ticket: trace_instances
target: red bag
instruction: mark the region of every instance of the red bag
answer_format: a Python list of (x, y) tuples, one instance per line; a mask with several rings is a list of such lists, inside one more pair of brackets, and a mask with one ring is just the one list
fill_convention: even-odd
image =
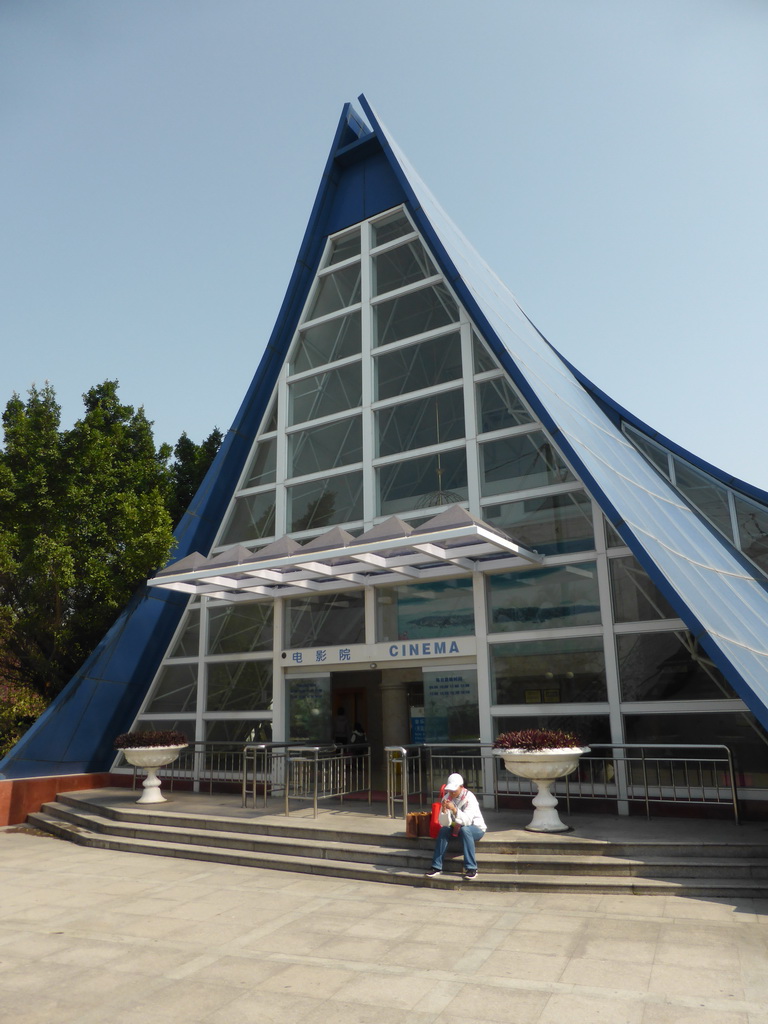
[(441, 826), (438, 819), (441, 807), (441, 802), (436, 802), (432, 804), (432, 808), (429, 829), (429, 834), (431, 838), (436, 838)]
[[(431, 838), (436, 838), (441, 826), (438, 819), (442, 804), (439, 801), (432, 804), (432, 809), (429, 830), (429, 834)], [(442, 785), (440, 791), (441, 799), (444, 795), (445, 789), (445, 785)]]

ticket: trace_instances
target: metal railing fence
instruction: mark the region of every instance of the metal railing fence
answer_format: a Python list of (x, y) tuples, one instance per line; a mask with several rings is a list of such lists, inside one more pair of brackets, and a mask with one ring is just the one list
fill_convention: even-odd
[(255, 808), (260, 785), (262, 794), (262, 805), (266, 808), (269, 795), (283, 795), (285, 814), (290, 813), (290, 800), (312, 801), (315, 818), (320, 800), (335, 798), (343, 801), (346, 796), (366, 793), (369, 806), (372, 799), (370, 746), (366, 744), (354, 745), (303, 746), (295, 743), (249, 744), (242, 748), (242, 806), (247, 806), (249, 793)]
[[(304, 746), (294, 743), (246, 743), (198, 741), (190, 743), (173, 763), (157, 771), (167, 789), (183, 784), (197, 792), (223, 786), (241, 789), (243, 808), (250, 798), (255, 809), (260, 791), (264, 808), (270, 795), (283, 795), (287, 814), (290, 800), (311, 801), (316, 814), (319, 800), (367, 793), (369, 805), (372, 799), (371, 746)], [(571, 799), (614, 801), (620, 814), (628, 813), (630, 805), (642, 804), (649, 819), (654, 804), (728, 806), (736, 822), (741, 820), (732, 751), (725, 745), (591, 743), (590, 754), (583, 756), (575, 773), (553, 783), (551, 791), (569, 807)], [(390, 817), (406, 816), (410, 807), (431, 801), (450, 772), (459, 771), (472, 791), (498, 808), (501, 797), (533, 795), (533, 784), (508, 772), (490, 744), (455, 743), (385, 747), (387, 812)], [(137, 768), (132, 768), (134, 789), (137, 782)], [(119, 759), (117, 768), (130, 767)]]
[(409, 804), (413, 798), (417, 798), (419, 805), (423, 803), (424, 788), (423, 783), (423, 745), (410, 745), (406, 746), (385, 746), (387, 812), (390, 817), (396, 817), (395, 805), (401, 802), (403, 818), (407, 816)]
[[(620, 814), (628, 814), (630, 805), (641, 803), (649, 819), (654, 804), (699, 805), (716, 805), (730, 808), (736, 823), (741, 820), (732, 752), (726, 745), (656, 744), (630, 744), (592, 743), (589, 754), (582, 757), (576, 772), (553, 783), (550, 789), (556, 797), (565, 799), (569, 811), (571, 798), (614, 801)], [(534, 784), (507, 771), (500, 756), (490, 744), (457, 743), (387, 748), (387, 795), (389, 816), (396, 817), (395, 805), (401, 802), (403, 817), (407, 814), (409, 802), (433, 800), (450, 772), (459, 772), (476, 795), (493, 801), (493, 806), (498, 809), (500, 797), (534, 795)], [(407, 758), (405, 776), (409, 784), (403, 789), (401, 761)], [(422, 778), (426, 781), (426, 793), (421, 787)]]
[[(242, 743), (222, 741), (192, 741), (181, 751), (175, 761), (170, 764), (157, 769), (157, 775), (162, 781), (165, 788), (173, 790), (175, 784), (183, 782), (196, 792), (205, 791), (212, 792), (214, 785), (230, 785), (235, 786), (240, 784), (242, 771)], [(134, 789), (137, 783), (137, 772), (143, 773), (143, 769), (129, 766), (122, 755), (115, 766), (119, 769), (124, 766), (132, 769)]]

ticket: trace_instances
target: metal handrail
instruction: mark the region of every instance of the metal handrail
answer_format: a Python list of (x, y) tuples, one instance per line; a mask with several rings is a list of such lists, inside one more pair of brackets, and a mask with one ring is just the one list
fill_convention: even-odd
[(371, 751), (369, 744), (308, 746), (292, 742), (247, 744), (242, 749), (242, 806), (247, 807), (250, 769), (250, 790), (254, 808), (256, 807), (258, 782), (262, 780), (263, 806), (267, 806), (268, 794), (283, 793), (285, 813), (289, 814), (289, 800), (311, 800), (316, 817), (318, 800), (336, 798), (343, 802), (345, 796), (367, 792), (369, 806), (372, 801)]
[(403, 818), (407, 816), (410, 796), (417, 796), (421, 805), (424, 795), (422, 781), (422, 757), (423, 745), (409, 745), (405, 746), (385, 746), (386, 772), (387, 812), (389, 817), (395, 817), (395, 804), (401, 802), (403, 806)]
[[(591, 754), (581, 758), (577, 772), (557, 781), (551, 788), (565, 797), (569, 810), (571, 798), (608, 799), (618, 802), (620, 814), (628, 813), (629, 803), (642, 801), (649, 819), (652, 805), (660, 803), (731, 806), (735, 822), (740, 823), (740, 812), (733, 756), (730, 748), (722, 744), (646, 744), (590, 743)], [(398, 777), (390, 772), (392, 756), (409, 759), (408, 778), (416, 774), (409, 765), (417, 756), (425, 761), (429, 794), (436, 794), (439, 779), (454, 771), (460, 771), (476, 794), (499, 807), (499, 797), (533, 793), (533, 783), (510, 774), (502, 788), (498, 772), (499, 754), (490, 744), (475, 742), (414, 745), (388, 748), (387, 798), (389, 817), (396, 817), (395, 804), (402, 803), (403, 818), (408, 814), (408, 795), (413, 795), (413, 787), (402, 793)], [(599, 756), (601, 750), (610, 751), (610, 756)], [(419, 774), (419, 796), (423, 803)], [(640, 779), (636, 778), (635, 769), (640, 771)], [(719, 774), (726, 776), (721, 783)]]

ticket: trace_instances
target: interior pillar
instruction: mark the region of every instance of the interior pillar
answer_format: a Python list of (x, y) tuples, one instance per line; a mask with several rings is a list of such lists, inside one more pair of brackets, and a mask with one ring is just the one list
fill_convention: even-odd
[(397, 674), (384, 672), (380, 690), (381, 694), (383, 747), (407, 745), (410, 741), (410, 733), (409, 712), (407, 700), (407, 682)]

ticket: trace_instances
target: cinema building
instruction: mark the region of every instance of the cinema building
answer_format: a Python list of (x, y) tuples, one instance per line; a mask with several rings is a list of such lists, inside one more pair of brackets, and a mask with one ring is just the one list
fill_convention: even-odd
[[(754, 810), (768, 797), (768, 589), (768, 495), (686, 452), (606, 396), (545, 339), (436, 203), (363, 97), (363, 116), (344, 108), (289, 287), (257, 372), (210, 472), (179, 526), (175, 560), (148, 582), (58, 700), (0, 765), (8, 778), (107, 770), (113, 761), (112, 738), (130, 728), (177, 728), (199, 741), (333, 742), (339, 714), (364, 726), (376, 760), (390, 744), (492, 741), (500, 731), (534, 725), (569, 728), (593, 744), (726, 745), (733, 753), (741, 799)], [(237, 387), (241, 372), (213, 379), (212, 386)]]

